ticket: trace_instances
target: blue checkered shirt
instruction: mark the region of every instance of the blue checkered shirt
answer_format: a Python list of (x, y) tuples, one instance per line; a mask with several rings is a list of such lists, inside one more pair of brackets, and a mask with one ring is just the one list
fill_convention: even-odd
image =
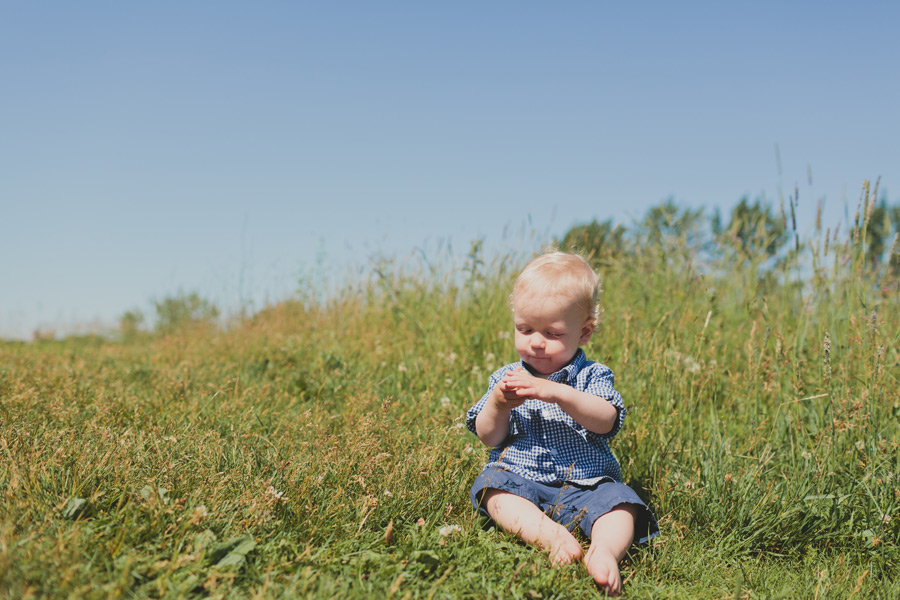
[[(585, 485), (589, 485), (605, 480), (621, 481), (621, 470), (618, 462), (608, 446), (608, 442), (622, 426), (626, 412), (621, 395), (613, 388), (614, 376), (609, 368), (599, 363), (587, 360), (583, 350), (579, 349), (574, 358), (567, 366), (549, 376), (548, 380), (567, 384), (578, 390), (598, 396), (597, 402), (608, 401), (617, 408), (618, 417), (611, 431), (602, 435), (590, 431), (578, 423), (555, 404), (529, 399), (511, 411), (508, 436), (490, 453), (490, 461), (486, 468), (499, 467), (509, 470), (525, 478), (544, 483), (567, 481)], [(491, 392), (506, 372), (523, 366), (522, 361), (504, 366), (491, 375), (487, 393), (466, 413), (466, 426), (475, 434), (475, 418), (485, 406)]]

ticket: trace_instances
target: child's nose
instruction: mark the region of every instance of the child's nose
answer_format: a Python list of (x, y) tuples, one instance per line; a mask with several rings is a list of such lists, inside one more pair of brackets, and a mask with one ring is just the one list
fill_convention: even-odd
[(537, 348), (543, 348), (545, 345), (545, 341), (543, 337), (539, 334), (534, 334), (531, 339), (531, 343), (532, 347)]

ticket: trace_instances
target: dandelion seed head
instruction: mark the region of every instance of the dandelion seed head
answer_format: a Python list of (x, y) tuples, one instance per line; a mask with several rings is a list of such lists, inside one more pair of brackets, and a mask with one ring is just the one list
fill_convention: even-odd
[(681, 367), (691, 374), (698, 374), (701, 370), (701, 366), (693, 357), (674, 350), (670, 350), (666, 352), (666, 356), (672, 360), (677, 365)]

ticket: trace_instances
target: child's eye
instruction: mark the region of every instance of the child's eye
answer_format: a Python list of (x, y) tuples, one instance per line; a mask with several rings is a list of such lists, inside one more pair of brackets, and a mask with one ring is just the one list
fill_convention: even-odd
[(557, 339), (562, 337), (562, 333), (551, 332), (547, 332), (546, 336), (549, 338), (553, 339)]

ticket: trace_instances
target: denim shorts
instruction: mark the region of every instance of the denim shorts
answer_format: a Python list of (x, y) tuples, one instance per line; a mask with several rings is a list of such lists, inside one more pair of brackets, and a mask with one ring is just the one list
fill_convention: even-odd
[(535, 504), (555, 521), (572, 530), (578, 524), (586, 536), (590, 537), (593, 524), (597, 518), (609, 512), (618, 505), (625, 503), (635, 505), (638, 509), (635, 525), (635, 542), (644, 543), (656, 536), (659, 532), (656, 518), (636, 493), (624, 483), (613, 481), (605, 481), (591, 485), (581, 485), (573, 483), (540, 483), (522, 477), (508, 470), (491, 467), (485, 469), (476, 479), (470, 494), (473, 507), (489, 518), (488, 512), (481, 502), (486, 489), (496, 489), (508, 492), (526, 499)]

